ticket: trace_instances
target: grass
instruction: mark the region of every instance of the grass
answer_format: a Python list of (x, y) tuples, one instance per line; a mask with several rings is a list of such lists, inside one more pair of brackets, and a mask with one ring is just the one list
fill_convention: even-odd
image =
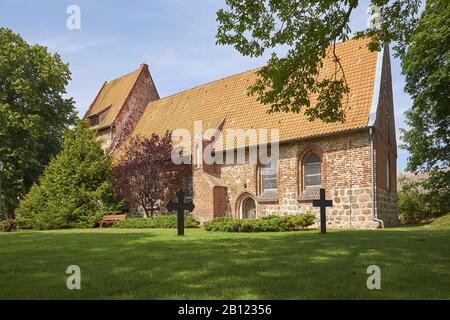
[[(316, 230), (304, 232), (244, 234), (224, 233), (210, 233), (203, 230), (186, 230), (186, 236), (182, 238), (176, 236), (176, 230), (121, 230), (115, 229), (4, 233), (0, 235), (0, 299), (450, 299), (450, 224), (437, 223), (425, 227), (403, 228), (380, 230), (334, 230), (325, 235), (319, 234)], [(80, 266), (82, 279), (81, 283), (82, 289), (70, 291), (66, 287), (66, 267), (73, 264)], [(366, 268), (374, 264), (380, 266), (382, 274), (381, 290), (368, 290), (366, 286)]]
[(430, 223), (424, 226), (427, 228), (446, 228), (450, 229), (450, 214), (443, 216), (436, 219)]

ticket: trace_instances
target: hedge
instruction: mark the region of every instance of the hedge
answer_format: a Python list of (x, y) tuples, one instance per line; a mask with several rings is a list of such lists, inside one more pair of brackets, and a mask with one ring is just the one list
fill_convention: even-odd
[[(139, 229), (162, 228), (177, 228), (177, 215), (161, 215), (148, 218), (129, 218), (115, 223), (112, 227), (116, 228), (131, 229)], [(199, 228), (200, 223), (190, 216), (186, 214), (185, 219), (185, 228)]]
[(210, 231), (233, 232), (278, 232), (299, 230), (303, 230), (314, 224), (315, 220), (315, 215), (308, 213), (302, 214), (287, 216), (277, 216), (273, 215), (265, 217), (261, 219), (252, 220), (248, 219), (235, 219), (226, 217), (217, 219), (204, 223), (205, 230)]

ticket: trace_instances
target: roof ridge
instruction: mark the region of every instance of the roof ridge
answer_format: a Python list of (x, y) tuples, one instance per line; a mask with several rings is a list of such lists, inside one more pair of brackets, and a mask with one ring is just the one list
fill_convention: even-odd
[(138, 69), (135, 70), (123, 75), (118, 77), (111, 80), (104, 81), (106, 82), (104, 83), (109, 84), (122, 79), (123, 78), (127, 77), (133, 74), (141, 71), (143, 67), (142, 68), (142, 64)]
[[(258, 66), (260, 67), (256, 67), (227, 76), (201, 84), (183, 90), (169, 95), (165, 97), (163, 97), (158, 100), (157, 100), (150, 102), (150, 104), (154, 102), (161, 101), (168, 99), (195, 89), (201, 88), (201, 87), (205, 86), (231, 78), (236, 77), (242, 75), (246, 73), (254, 72), (257, 70), (262, 68), (264, 66)], [(341, 41), (334, 45), (339, 46), (353, 42), (359, 41), (365, 39), (365, 38), (352, 38), (347, 40)], [(330, 47), (333, 45), (331, 44), (328, 46)]]
[(231, 78), (239, 76), (248, 73), (253, 72), (263, 67), (256, 67), (251, 69), (244, 71), (218, 79), (214, 80), (201, 84), (195, 86), (190, 88), (185, 89), (167, 96), (151, 102), (149, 103), (165, 100), (171, 98), (175, 96), (180, 95), (189, 91), (203, 87), (218, 82)]

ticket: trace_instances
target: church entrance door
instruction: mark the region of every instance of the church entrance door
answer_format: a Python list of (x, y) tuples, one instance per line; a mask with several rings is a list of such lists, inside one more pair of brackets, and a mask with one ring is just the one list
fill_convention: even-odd
[(252, 197), (248, 197), (242, 202), (241, 209), (241, 215), (243, 219), (256, 219), (256, 204), (253, 198)]

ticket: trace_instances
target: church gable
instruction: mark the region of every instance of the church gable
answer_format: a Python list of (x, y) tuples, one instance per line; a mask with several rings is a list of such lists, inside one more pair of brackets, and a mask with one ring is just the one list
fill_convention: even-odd
[(104, 149), (111, 151), (118, 147), (132, 132), (143, 113), (145, 108), (150, 101), (159, 99), (159, 95), (157, 91), (150, 73), (146, 64), (142, 64), (138, 70), (108, 82), (105, 82), (98, 94), (86, 113), (85, 118), (91, 128), (98, 131), (99, 140), (101, 141)]
[(110, 81), (104, 83), (94, 101), (89, 108), (84, 117), (90, 119), (101, 113), (105, 110), (107, 110), (107, 114), (105, 114), (102, 120), (95, 124), (100, 128), (106, 127), (112, 125), (113, 121), (120, 110), (126, 99), (129, 95), (141, 72), (142, 72), (142, 68), (139, 69), (128, 74)]

